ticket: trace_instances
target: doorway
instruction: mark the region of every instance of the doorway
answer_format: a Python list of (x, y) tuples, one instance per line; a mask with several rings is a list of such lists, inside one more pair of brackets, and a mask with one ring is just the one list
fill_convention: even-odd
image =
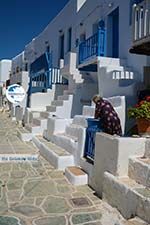
[(119, 56), (119, 7), (116, 8), (116, 9), (111, 12), (108, 16), (108, 35), (107, 33), (108, 37), (107, 41), (108, 43), (108, 56), (112, 57), (113, 58), (118, 58)]

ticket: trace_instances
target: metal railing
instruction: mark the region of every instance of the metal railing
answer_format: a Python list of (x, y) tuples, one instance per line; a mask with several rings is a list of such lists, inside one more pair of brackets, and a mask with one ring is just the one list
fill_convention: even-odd
[(48, 89), (52, 89), (52, 84), (67, 84), (67, 80), (63, 78), (61, 74), (60, 73), (60, 69), (52, 66), (52, 53), (48, 53), (46, 52), (38, 58), (31, 64), (30, 69), (30, 81), (29, 94), (37, 92), (44, 92)]
[(94, 160), (95, 150), (95, 144), (96, 132), (101, 132), (102, 130), (100, 120), (95, 119), (91, 118), (88, 118), (87, 120), (88, 126), (86, 130), (86, 135), (85, 146), (84, 157), (91, 160)]
[(50, 68), (50, 70), (45, 72), (38, 73), (32, 74), (30, 76), (30, 89), (31, 87), (30, 93), (41, 92), (43, 92), (47, 90), (48, 89), (52, 89), (52, 85), (55, 84), (67, 84), (67, 80), (63, 78), (61, 74), (60, 73), (60, 69), (56, 68)]
[(132, 19), (133, 23), (133, 42), (135, 42), (146, 38), (150, 36), (150, 2), (145, 0), (138, 4), (134, 4), (133, 7), (133, 15)]
[(96, 56), (105, 56), (106, 54), (106, 30), (104, 29), (99, 29), (97, 33), (90, 37), (79, 45), (79, 64), (83, 63), (85, 61), (91, 57)]

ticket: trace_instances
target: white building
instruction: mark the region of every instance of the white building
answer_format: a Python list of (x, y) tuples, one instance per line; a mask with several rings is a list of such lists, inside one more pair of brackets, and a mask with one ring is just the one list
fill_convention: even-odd
[(11, 65), (12, 61), (7, 59), (4, 59), (0, 61), (0, 85), (3, 86), (3, 84), (7, 83), (6, 82), (9, 78), (9, 77), (11, 70)]
[[(95, 151), (90, 147), (95, 143), (93, 131), (87, 130), (87, 117), (93, 117), (94, 106), (83, 106), (86, 105), (91, 105), (91, 99), (94, 94), (98, 93), (102, 96), (107, 98), (113, 105), (118, 113), (121, 120), (123, 131), (125, 123), (125, 98), (127, 105), (134, 102), (137, 97), (137, 92), (143, 83), (143, 68), (150, 66), (148, 56), (143, 56), (130, 54), (129, 51), (132, 45), (132, 38), (133, 30), (136, 20), (131, 21), (132, 15), (132, 5), (137, 2), (145, 5), (146, 1), (138, 0), (70, 0), (64, 8), (50, 23), (39, 36), (35, 38), (26, 46), (24, 51), (25, 57), (28, 63), (30, 82), (29, 89), (29, 95), (30, 99), (29, 104), (30, 108), (26, 108), (24, 120), (25, 128), (21, 129), (18, 133), (21, 138), (26, 141), (32, 140), (40, 150), (40, 154), (46, 158), (56, 169), (65, 170), (68, 178), (73, 184), (82, 184), (87, 182), (87, 177), (82, 172), (81, 177), (74, 174), (68, 166), (80, 166), (88, 175), (88, 181), (91, 186), (112, 205), (118, 208), (127, 219), (137, 215), (141, 218), (150, 223), (149, 209), (150, 207), (150, 201), (145, 190), (150, 187), (149, 158), (150, 158), (149, 143), (146, 138), (118, 137), (106, 134), (101, 132), (97, 134)], [(64, 78), (68, 80), (68, 84), (66, 84)]]
[[(95, 84), (95, 93), (99, 92), (103, 96), (108, 97), (116, 95), (127, 95), (130, 97), (136, 94), (135, 83), (141, 82), (143, 79), (143, 66), (148, 65), (148, 57), (144, 57), (132, 55), (128, 52), (131, 46), (132, 37), (131, 18), (131, 13), (132, 7), (130, 7), (131, 3), (129, 0), (125, 1), (116, 0), (112, 1), (106, 0), (93, 0), (95, 1), (87, 0), (86, 1), (80, 0), (70, 0), (63, 10), (53, 19), (40, 35), (34, 38), (25, 48), (25, 56), (29, 65), (35, 61), (48, 50), (52, 53), (52, 59), (53, 67), (61, 68), (61, 74), (69, 80), (69, 88), (72, 92), (73, 85), (71, 79), (71, 75), (72, 73), (77, 80), (81, 75), (84, 80), (84, 84), (87, 80), (96, 84), (98, 81), (98, 88)], [(85, 102), (89, 101), (92, 95), (93, 85), (90, 89), (88, 86), (88, 92), (89, 96), (86, 99), (84, 91), (81, 92), (80, 100), (85, 100)], [(102, 41), (98, 43), (97, 31), (99, 26), (104, 26), (104, 33), (101, 34)], [(104, 52), (99, 52), (100, 48), (104, 48)], [(81, 112), (81, 107), (83, 106), (82, 103), (80, 108), (77, 113)], [(84, 41), (85, 41), (81, 46), (80, 43)]]

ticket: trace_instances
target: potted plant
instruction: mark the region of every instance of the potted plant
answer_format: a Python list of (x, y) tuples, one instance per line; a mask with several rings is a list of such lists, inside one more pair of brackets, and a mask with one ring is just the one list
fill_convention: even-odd
[(138, 133), (143, 135), (144, 134), (149, 134), (150, 136), (150, 96), (148, 96), (145, 98), (146, 99), (141, 101), (136, 105), (134, 106), (136, 107), (129, 108), (128, 111), (129, 118), (135, 118), (137, 123)]

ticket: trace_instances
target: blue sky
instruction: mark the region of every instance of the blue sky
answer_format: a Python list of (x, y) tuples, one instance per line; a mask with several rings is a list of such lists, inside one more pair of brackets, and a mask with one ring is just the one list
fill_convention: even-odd
[(32, 38), (38, 35), (47, 25), (59, 12), (65, 5), (69, 0), (0, 0), (0, 59), (11, 58), (15, 56), (23, 50), (25, 45), (32, 40)]

